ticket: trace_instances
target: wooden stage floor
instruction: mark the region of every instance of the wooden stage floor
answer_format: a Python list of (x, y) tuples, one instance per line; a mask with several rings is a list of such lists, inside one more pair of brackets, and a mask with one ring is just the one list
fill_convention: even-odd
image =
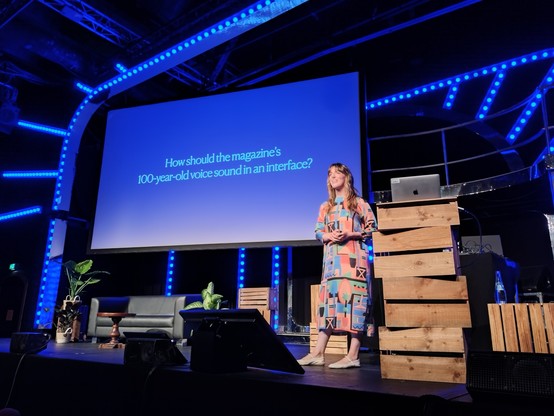
[[(88, 342), (60, 344), (50, 341), (45, 350), (35, 354), (10, 353), (10, 338), (0, 339), (0, 409), (7, 407), (18, 409), (23, 416), (71, 414), (86, 415), (150, 415), (183, 414), (197, 411), (210, 414), (271, 415), (308, 415), (325, 412), (348, 414), (352, 412), (371, 414), (380, 411), (427, 416), (442, 415), (524, 415), (530, 409), (528, 402), (519, 406), (501, 401), (474, 401), (463, 384), (381, 379), (378, 354), (364, 349), (360, 356), (361, 368), (339, 370), (326, 367), (304, 367), (305, 373), (300, 374), (248, 367), (245, 371), (222, 373), (210, 373), (195, 371), (190, 368), (190, 347), (182, 346), (177, 347), (188, 362), (184, 364), (156, 366), (124, 363), (124, 349), (100, 349), (97, 344)], [(294, 357), (299, 358), (308, 352), (307, 343), (284, 343)], [(328, 354), (326, 358), (327, 364), (339, 359), (340, 356)], [(529, 414), (537, 415), (538, 408)]]

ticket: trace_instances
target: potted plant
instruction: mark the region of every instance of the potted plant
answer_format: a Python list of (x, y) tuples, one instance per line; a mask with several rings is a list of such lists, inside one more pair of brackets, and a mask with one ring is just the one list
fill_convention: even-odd
[(67, 343), (78, 339), (78, 332), (74, 336), (74, 327), (76, 331), (80, 331), (81, 312), (80, 309), (80, 302), (77, 304), (65, 305), (65, 307), (60, 308), (56, 308), (55, 313), (57, 318), (55, 323), (56, 331), (56, 343)]
[(83, 290), (89, 285), (98, 283), (102, 280), (97, 276), (104, 275), (110, 275), (110, 273), (106, 271), (95, 271), (91, 270), (93, 265), (93, 260), (88, 259), (77, 263), (72, 260), (70, 260), (62, 264), (65, 273), (69, 283), (68, 292), (68, 296), (70, 300), (75, 300)]
[(202, 301), (193, 302), (184, 307), (184, 310), (195, 309), (202, 308), (206, 310), (215, 310), (220, 309), (221, 304), (223, 296), (219, 294), (214, 294), (214, 286), (213, 282), (210, 282), (207, 287), (201, 291)]
[[(202, 301), (196, 301), (189, 304), (184, 307), (184, 310), (197, 309), (212, 310), (216, 310), (220, 309), (222, 301), (223, 296), (219, 294), (214, 294), (214, 286), (213, 282), (210, 282), (207, 287), (201, 291)], [(194, 331), (198, 329), (201, 323), (199, 322), (186, 323), (185, 336), (188, 345), (192, 345), (192, 340)]]
[(65, 335), (62, 339), (67, 339), (69, 334), (72, 341), (78, 341), (80, 332), (81, 314), (80, 307), (82, 303), (79, 295), (90, 285), (99, 283), (102, 279), (98, 276), (111, 274), (107, 271), (91, 270), (93, 265), (93, 260), (88, 259), (77, 263), (72, 260), (63, 263), (62, 267), (68, 280), (68, 294), (63, 301), (61, 308), (57, 309), (56, 314), (57, 319), (56, 332), (56, 338), (60, 332)]

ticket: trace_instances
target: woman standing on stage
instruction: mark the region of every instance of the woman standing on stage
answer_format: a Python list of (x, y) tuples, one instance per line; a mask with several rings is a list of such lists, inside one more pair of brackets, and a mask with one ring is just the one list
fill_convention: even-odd
[(324, 353), (331, 335), (339, 333), (349, 334), (349, 347), (347, 355), (337, 362), (329, 365), (330, 368), (346, 369), (360, 366), (359, 353), (364, 332), (368, 329), (368, 315), (371, 305), (371, 276), (367, 242), (376, 227), (375, 216), (369, 204), (357, 192), (350, 169), (342, 163), (334, 163), (328, 169), (327, 184), (329, 199), (320, 205), (315, 232), (316, 238), (323, 243), (323, 264), (317, 311), (318, 337), (316, 345), (313, 351), (298, 361), (302, 366), (313, 365), (320, 366), (325, 364)]

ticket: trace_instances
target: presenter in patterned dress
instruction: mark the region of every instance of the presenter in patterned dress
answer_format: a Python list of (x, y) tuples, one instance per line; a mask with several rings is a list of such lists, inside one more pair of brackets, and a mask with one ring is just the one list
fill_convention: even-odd
[(349, 334), (349, 346), (347, 354), (340, 360), (329, 365), (330, 368), (343, 369), (360, 367), (359, 353), (363, 337), (366, 332), (371, 335), (373, 327), (369, 321), (369, 314), (371, 306), (371, 274), (368, 249), (368, 241), (376, 227), (376, 220), (369, 203), (361, 197), (355, 187), (350, 169), (342, 163), (334, 163), (328, 168), (327, 183), (329, 199), (321, 204), (315, 230), (315, 236), (323, 245), (323, 256), (322, 275), (318, 300), (317, 314), (318, 336), (316, 345), (310, 353), (297, 361), (304, 366), (323, 366), (325, 362), (325, 351), (331, 334)]

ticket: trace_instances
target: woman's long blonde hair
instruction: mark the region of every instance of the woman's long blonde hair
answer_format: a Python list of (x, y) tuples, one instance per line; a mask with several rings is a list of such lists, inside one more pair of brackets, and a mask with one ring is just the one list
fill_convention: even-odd
[(330, 165), (328, 169), (327, 183), (327, 187), (329, 196), (327, 203), (327, 212), (329, 212), (335, 204), (336, 192), (332, 187), (330, 183), (329, 178), (332, 169), (335, 169), (339, 172), (345, 175), (345, 206), (351, 211), (356, 212), (357, 204), (358, 206), (357, 199), (359, 197), (359, 193), (354, 185), (354, 179), (350, 170), (346, 165), (337, 162)]

